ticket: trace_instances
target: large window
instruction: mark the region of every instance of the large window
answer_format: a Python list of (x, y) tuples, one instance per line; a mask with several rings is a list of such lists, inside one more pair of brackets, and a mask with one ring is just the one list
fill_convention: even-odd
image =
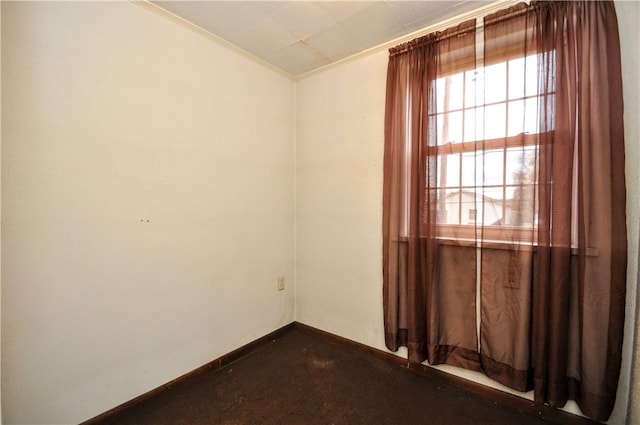
[(548, 2), (524, 3), (394, 47), (390, 51), (386, 93), (383, 204), (383, 292), (386, 347), (394, 351), (405, 345), (409, 361), (447, 364), (484, 372), (487, 376), (517, 391), (534, 390), (535, 401), (557, 407), (574, 398), (586, 416), (605, 421), (613, 409), (619, 374), (624, 317), (626, 246), (623, 110), (617, 22), (613, 2)]

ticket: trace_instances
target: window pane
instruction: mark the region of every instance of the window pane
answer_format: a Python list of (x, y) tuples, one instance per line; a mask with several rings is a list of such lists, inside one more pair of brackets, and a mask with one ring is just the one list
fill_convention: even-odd
[(437, 187), (458, 187), (460, 184), (460, 154), (452, 154), (450, 155), (440, 155), (438, 158), (438, 166)]
[[(476, 192), (472, 190), (464, 190), (461, 194), (460, 201), (461, 199), (461, 209), (460, 207), (461, 223), (459, 224), (474, 224), (478, 218), (477, 212), (479, 207), (477, 200)], [(474, 220), (468, 219), (473, 215)]]
[(525, 72), (525, 96), (534, 96), (538, 94), (538, 61), (539, 55), (536, 54), (525, 57), (525, 64), (526, 67)]
[(498, 225), (502, 224), (503, 212), (502, 206), (503, 202), (503, 188), (483, 188), (481, 200), (482, 200), (482, 208), (479, 207), (479, 213), (482, 214), (481, 222), (485, 225)]
[(483, 185), (504, 185), (504, 151), (501, 149), (499, 150), (486, 151), (483, 156), (482, 161), (482, 180), (480, 180)]
[(506, 100), (506, 83), (507, 79), (506, 72), (506, 63), (502, 62), (484, 68), (484, 78), (485, 82), (484, 91), (484, 100), (485, 104), (504, 101)]
[(505, 137), (506, 125), (506, 105), (502, 103), (495, 105), (489, 106), (485, 108), (485, 118), (484, 139), (493, 139)]
[[(476, 154), (473, 152), (469, 153), (462, 153), (462, 186), (476, 186)], [(478, 184), (481, 180), (481, 173), (477, 182), (478, 180)], [(481, 168), (479, 166), (477, 171), (481, 172)], [(478, 158), (479, 162), (481, 159), (481, 154)]]
[(508, 136), (513, 136), (524, 133), (525, 134), (535, 134), (539, 132), (538, 111), (538, 97), (509, 102), (508, 111)]
[(450, 113), (440, 114), (437, 117), (438, 134), (437, 139), (438, 145), (449, 143), (458, 143), (462, 141), (462, 122), (463, 112), (460, 111)]
[(464, 111), (464, 140), (465, 142), (482, 140), (484, 137), (484, 108), (481, 107), (477, 108), (468, 109)]
[(506, 176), (506, 184), (532, 184), (535, 180), (535, 171), (536, 149), (535, 147), (527, 147), (525, 148), (509, 148), (507, 151)]
[(436, 81), (436, 90), (437, 112), (443, 112), (453, 110), (462, 109), (464, 96), (464, 73), (460, 73), (440, 78)]
[(506, 202), (506, 224), (514, 226), (530, 226), (533, 224), (535, 217), (535, 185), (520, 185), (507, 187), (507, 191), (509, 196)]
[(446, 191), (442, 190), (438, 191), (438, 196), (439, 208), (437, 216), (437, 224), (460, 224), (460, 219), (459, 215), (460, 209), (460, 197), (461, 193), (459, 189), (451, 189)]
[(510, 99), (514, 99), (523, 98), (525, 95), (525, 76), (524, 72), (525, 68), (525, 58), (519, 58), (514, 60), (509, 61), (509, 69), (508, 94)]
[(448, 109), (445, 103), (445, 109), (450, 110), (462, 109), (463, 105), (464, 93), (464, 73), (460, 73), (448, 77), (450, 82), (449, 103)]
[(525, 121), (527, 117), (525, 114), (525, 100), (518, 100), (516, 101), (509, 102), (508, 109), (508, 127), (507, 136), (514, 136), (519, 134), (524, 133)]
[(444, 112), (445, 110), (444, 102), (445, 94), (445, 78), (440, 78), (435, 81), (436, 105), (436, 111), (429, 111), (432, 112)]
[(539, 126), (538, 102), (543, 100), (537, 97), (533, 97), (525, 100), (523, 113), (525, 118), (524, 121), (524, 130), (523, 128), (525, 134), (535, 134), (539, 133), (540, 125)]
[(514, 184), (519, 183), (525, 181), (526, 170), (525, 169), (525, 160), (524, 162), (525, 154), (523, 148), (508, 148), (507, 151), (506, 176), (506, 184)]

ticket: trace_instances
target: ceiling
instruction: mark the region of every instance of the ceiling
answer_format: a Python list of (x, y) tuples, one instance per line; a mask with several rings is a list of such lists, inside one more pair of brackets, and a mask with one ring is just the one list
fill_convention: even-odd
[(155, 1), (151, 2), (265, 61), (293, 76), (300, 75), (374, 47), (407, 35), (429, 26), (489, 4), (496, 0), (402, 1), (241, 1)]

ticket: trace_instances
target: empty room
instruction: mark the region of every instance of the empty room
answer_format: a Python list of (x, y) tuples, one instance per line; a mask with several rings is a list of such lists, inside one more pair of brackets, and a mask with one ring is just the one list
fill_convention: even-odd
[(1, 92), (1, 423), (8, 424), (509, 424), (640, 424), (640, 351), (637, 346), (640, 207), (640, 2), (388, 1), (0, 1)]

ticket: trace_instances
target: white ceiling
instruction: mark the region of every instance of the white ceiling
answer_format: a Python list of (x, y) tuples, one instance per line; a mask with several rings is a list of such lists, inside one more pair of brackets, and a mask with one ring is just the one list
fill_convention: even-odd
[(151, 1), (153, 3), (219, 37), (286, 72), (291, 75), (297, 76), (368, 49), (412, 33), (421, 29), (488, 4), (496, 0), (402, 1), (247, 1), (242, 0), (230, 1)]

